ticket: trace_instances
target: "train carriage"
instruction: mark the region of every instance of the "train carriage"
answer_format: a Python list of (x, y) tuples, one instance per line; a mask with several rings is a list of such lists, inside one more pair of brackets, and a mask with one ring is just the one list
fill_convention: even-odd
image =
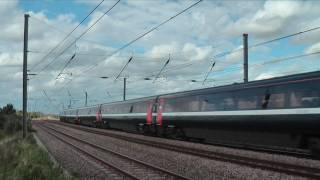
[(225, 143), (248, 146), (257, 146), (277, 148), (297, 148), (306, 149), (315, 147), (319, 150), (320, 128), (320, 72), (314, 72), (256, 81), (203, 89), (168, 94), (119, 102), (108, 103), (92, 107), (77, 109), (65, 110), (60, 120), (69, 122), (76, 121), (79, 116), (81, 120), (83, 111), (90, 111), (95, 113), (87, 113), (86, 122), (82, 120), (80, 124), (93, 125), (99, 120), (109, 128), (119, 129), (130, 132), (152, 133), (158, 135), (198, 139), (204, 142), (213, 143)]
[(319, 76), (309, 76), (305, 77), (296, 77), (286, 78), (286, 80), (280, 79), (267, 80), (244, 84), (237, 84), (216, 88), (201, 90), (194, 92), (181, 93), (162, 96), (160, 97), (164, 102), (162, 113), (163, 124), (173, 124), (178, 127), (181, 127), (186, 136), (199, 138), (209, 142), (231, 142), (236, 144), (269, 145), (291, 147), (301, 147), (305, 144), (302, 140), (312, 136), (319, 136), (320, 118), (319, 114), (320, 100), (320, 80)]

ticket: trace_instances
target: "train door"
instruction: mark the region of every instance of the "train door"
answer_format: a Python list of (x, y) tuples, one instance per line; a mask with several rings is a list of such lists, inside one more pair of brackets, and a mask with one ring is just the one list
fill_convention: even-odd
[(162, 116), (164, 103), (164, 99), (162, 98), (161, 97), (158, 101), (157, 109), (156, 124), (158, 126), (162, 126)]
[(146, 120), (146, 125), (149, 126), (153, 124), (153, 114), (155, 102), (155, 100), (150, 100), (148, 103), (147, 109)]
[(139, 129), (141, 132), (141, 130), (145, 133), (155, 133), (157, 128), (156, 129), (157, 123), (157, 117), (156, 112), (157, 114), (157, 110), (158, 104), (157, 106), (158, 96), (157, 98), (149, 101), (147, 107), (146, 120), (146, 124), (143, 125), (142, 130), (141, 128), (141, 124)]
[(101, 109), (101, 105), (100, 104), (97, 108), (96, 112), (96, 116), (95, 123), (94, 123), (96, 127), (102, 127), (103, 126), (102, 119)]
[(78, 124), (82, 124), (80, 123), (81, 121), (79, 117), (79, 110), (75, 110), (75, 123)]

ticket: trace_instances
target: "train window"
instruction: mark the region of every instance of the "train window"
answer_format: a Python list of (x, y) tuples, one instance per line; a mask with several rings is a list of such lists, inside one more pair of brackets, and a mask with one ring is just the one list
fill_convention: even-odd
[(163, 108), (165, 112), (174, 112), (175, 111), (174, 108), (173, 103), (169, 101), (165, 100), (165, 102)]
[(206, 97), (201, 96), (202, 101), (201, 99), (200, 103), (201, 101), (201, 111), (208, 111), (217, 110), (216, 101), (215, 102), (212, 98)]
[(213, 94), (199, 95), (199, 100), (201, 103), (200, 108), (201, 106), (201, 111), (210, 111), (229, 110), (234, 110), (235, 108), (235, 100), (232, 93), (217, 93)]
[(91, 109), (89, 108), (85, 108), (83, 109), (79, 109), (78, 111), (78, 115), (88, 115), (89, 114)]
[(315, 90), (306, 89), (302, 89), (298, 91), (294, 91), (290, 93), (290, 107), (295, 107), (293, 108), (300, 107), (306, 107), (304, 108), (316, 107), (320, 106), (320, 99), (319, 92), (318, 92)]
[(302, 93), (300, 92), (292, 92), (290, 95), (290, 106), (293, 107), (301, 107), (302, 105), (302, 100), (301, 102), (302, 98)]
[(112, 112), (110, 113), (116, 113), (120, 114), (125, 113), (130, 113), (131, 104), (116, 104), (118, 105), (113, 105), (112, 108)]
[(189, 102), (189, 108), (188, 106), (189, 111), (194, 112), (195, 111), (199, 111), (199, 109), (200, 105), (199, 100), (195, 99), (195, 100)]
[(147, 111), (147, 105), (148, 105), (146, 101), (142, 102), (140, 102), (134, 103), (133, 108), (133, 113), (142, 113)]
[(285, 106), (285, 95), (287, 94), (283, 93), (277, 93), (275, 94), (271, 94), (270, 98), (268, 102), (268, 107), (271, 108), (284, 108)]
[(257, 96), (249, 96), (247, 97), (241, 97), (237, 98), (238, 108), (239, 110), (250, 109), (256, 109), (257, 107)]
[(95, 115), (97, 112), (97, 107), (93, 107), (89, 109), (91, 110), (87, 113), (90, 115)]
[(200, 109), (200, 102), (199, 104), (198, 96), (183, 96), (185, 97), (171, 98), (167, 99), (164, 104), (164, 111), (167, 112), (192, 112), (199, 111)]
[(235, 108), (235, 104), (234, 99), (233, 97), (225, 97), (223, 101), (223, 109), (226, 110), (233, 110)]

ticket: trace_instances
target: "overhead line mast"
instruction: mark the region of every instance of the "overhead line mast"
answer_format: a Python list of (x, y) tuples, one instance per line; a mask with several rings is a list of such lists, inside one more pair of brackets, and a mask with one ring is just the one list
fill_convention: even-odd
[(23, 138), (25, 138), (27, 133), (27, 75), (27, 67), (28, 49), (28, 26), (29, 14), (25, 14), (24, 17), (24, 41), (23, 60), (23, 108), (22, 106), (23, 110)]
[[(155, 26), (146, 32), (129, 42), (120, 48), (116, 50), (112, 53), (101, 59), (104, 60), (107, 58), (107, 59), (111, 57), (122, 50), (126, 48), (132, 44), (145, 36), (150, 33), (157, 29), (161, 26), (167, 23), (175, 18), (180, 15), (184, 13), (188, 10), (197, 5), (204, 0), (198, 0), (198, 1), (192, 4), (186, 8), (179, 12), (173, 16), (165, 20), (161, 23)], [(99, 63), (96, 63), (91, 66), (90, 65), (84, 68), (78, 73), (77, 73), (75, 78), (73, 78), (73, 80), (80, 76), (77, 75), (79, 75), (89, 71), (95, 67), (102, 62), (97, 62)], [(64, 84), (64, 85), (61, 89), (66, 87), (68, 84), (72, 82), (72, 81), (67, 82), (69, 83)]]

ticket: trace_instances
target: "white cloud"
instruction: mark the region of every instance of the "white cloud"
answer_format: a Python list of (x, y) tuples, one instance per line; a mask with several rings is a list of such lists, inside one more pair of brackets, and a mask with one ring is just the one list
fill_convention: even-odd
[(267, 79), (275, 77), (275, 75), (273, 74), (267, 73), (263, 73), (259, 75), (255, 78), (254, 79), (254, 80), (258, 80)]
[[(201, 81), (211, 66), (213, 55), (229, 50), (241, 47), (242, 33), (247, 32), (252, 42), (268, 39), (319, 25), (320, 21), (319, 14), (320, 10), (319, 2), (313, 1), (205, 1), (139, 40), (125, 49), (111, 57), (107, 56), (112, 52), (156, 25), (180, 11), (195, 1), (136, 1), (130, 0), (119, 4), (83, 37), (77, 43), (77, 49), (74, 45), (58, 58), (54, 58), (116, 1), (107, 1), (83, 24), (74, 32), (73, 37), (69, 38), (51, 55), (34, 68), (44, 56), (64, 38), (66, 34), (76, 26), (81, 18), (71, 13), (48, 17), (46, 9), (36, 12), (30, 11), (29, 50), (38, 52), (29, 52), (29, 68), (36, 74), (52, 60), (52, 65), (30, 80), (30, 97), (43, 98), (42, 89), (46, 90), (48, 94), (54, 96), (57, 101), (67, 103), (69, 98), (66, 89), (62, 88), (65, 84), (75, 99), (81, 99), (75, 104), (83, 105), (84, 91), (88, 91), (90, 103), (99, 103), (108, 101), (121, 100), (122, 80), (114, 82), (114, 78), (132, 54), (133, 60), (121, 75), (128, 75), (128, 95), (131, 98), (205, 87), (200, 83), (189, 83), (193, 79)], [(8, 92), (5, 88), (0, 89), (1, 94), (6, 93), (16, 105), (20, 105), (21, 98), (12, 93), (21, 93), (21, 77), (23, 26), (23, 11), (17, 2), (2, 1), (0, 5), (0, 22), (3, 27), (0, 31), (0, 73), (1, 81), (10, 84), (10, 88), (15, 90)], [(225, 84), (241, 81), (242, 77), (241, 65), (243, 56), (241, 50), (217, 60), (216, 65), (209, 78), (214, 82), (207, 82), (206, 86)], [(287, 69), (282, 71), (273, 66), (273, 68), (250, 69), (250, 79), (260, 79), (273, 77), (273, 72), (277, 71), (284, 74), (288, 70), (293, 71), (307, 69), (300, 65), (292, 66), (287, 65)], [(318, 51), (320, 47), (318, 39), (319, 33), (314, 32), (292, 40), (294, 45), (305, 46), (304, 52)], [(153, 78), (167, 60), (170, 52), (171, 60), (160, 76), (166, 80), (158, 80), (155, 84), (142, 79), (146, 77)], [(260, 47), (250, 50), (250, 55), (262, 53), (273, 56), (271, 47)], [(91, 9), (100, 1), (87, 1), (77, 0), (75, 4)], [(76, 51), (76, 55), (59, 79), (55, 80), (58, 73)], [(84, 73), (79, 73), (98, 62), (100, 63), (91, 70)], [(46, 100), (42, 100), (39, 107), (45, 107)], [(251, 64), (255, 63), (255, 57), (249, 60)], [(109, 76), (109, 79), (101, 79), (100, 76)], [(107, 91), (115, 97), (111, 98), (107, 95)], [(230, 66), (235, 63), (241, 66)], [(57, 111), (53, 108), (49, 111)]]
[(314, 44), (308, 48), (307, 48), (305, 52), (307, 53), (311, 53), (315, 52), (320, 51), (320, 42), (315, 44)]

